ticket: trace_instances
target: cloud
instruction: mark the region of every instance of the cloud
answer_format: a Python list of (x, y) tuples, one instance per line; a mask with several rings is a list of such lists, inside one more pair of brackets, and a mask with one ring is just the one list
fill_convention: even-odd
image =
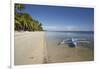
[(70, 26), (43, 26), (44, 30), (55, 31), (89, 31), (91, 29), (83, 27)]
[(44, 29), (47, 30), (60, 31), (66, 31), (73, 30), (73, 27), (69, 26), (43, 26)]
[(56, 26), (44, 26), (42, 27), (46, 30), (55, 30), (59, 28)]

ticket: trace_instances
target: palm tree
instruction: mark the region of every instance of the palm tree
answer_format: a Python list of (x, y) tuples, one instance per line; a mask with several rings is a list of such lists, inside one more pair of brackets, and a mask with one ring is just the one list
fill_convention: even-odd
[(42, 26), (42, 22), (41, 24), (40, 22), (38, 26), (40, 31), (42, 31), (43, 30)]
[(19, 9), (17, 10), (22, 11), (24, 8), (25, 10), (25, 8), (24, 4), (15, 4), (15, 9)]
[(15, 20), (15, 30), (19, 30), (17, 31), (21, 30), (22, 26), (18, 20)]
[(26, 31), (42, 31), (43, 30), (42, 25), (38, 20), (34, 20), (28, 13), (21, 12), (24, 8), (25, 10), (25, 6), (22, 4), (15, 4), (15, 30), (19, 30), (17, 31), (21, 30)]

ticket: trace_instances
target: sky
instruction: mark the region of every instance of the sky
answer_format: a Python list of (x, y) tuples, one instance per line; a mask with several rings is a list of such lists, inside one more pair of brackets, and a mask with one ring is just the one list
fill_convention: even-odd
[(42, 23), (43, 27), (44, 30), (53, 31), (93, 31), (94, 27), (94, 9), (92, 8), (72, 7), (56, 6), (39, 5), (28, 4), (25, 4), (25, 9), (23, 11), (30, 14), (32, 17), (32, 18), (37, 20)]

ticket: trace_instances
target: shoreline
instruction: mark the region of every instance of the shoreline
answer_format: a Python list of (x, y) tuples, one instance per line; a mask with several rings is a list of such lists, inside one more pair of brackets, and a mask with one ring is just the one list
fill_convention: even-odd
[(25, 31), (27, 32), (15, 32), (14, 36), (15, 36), (14, 40), (15, 40), (15, 65), (22, 65), (37, 64), (42, 64), (57, 63), (73, 62), (86, 61), (90, 61), (94, 60), (93, 53), (93, 51), (87, 48), (83, 48), (79, 47), (75, 48), (69, 48), (68, 45), (66, 45), (58, 46), (55, 41), (56, 40), (52, 40), (48, 39), (47, 40), (46, 31), (39, 31), (31, 32)]

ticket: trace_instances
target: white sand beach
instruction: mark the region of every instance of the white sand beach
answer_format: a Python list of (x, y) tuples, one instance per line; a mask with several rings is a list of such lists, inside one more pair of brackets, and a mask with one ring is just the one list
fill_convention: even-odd
[(19, 65), (34, 64), (38, 64), (38, 63), (40, 64), (44, 63), (44, 37), (45, 33), (43, 32), (15, 32), (15, 40), (14, 38), (15, 42), (14, 40), (15, 44), (14, 49), (15, 50), (14, 57), (15, 65)]

